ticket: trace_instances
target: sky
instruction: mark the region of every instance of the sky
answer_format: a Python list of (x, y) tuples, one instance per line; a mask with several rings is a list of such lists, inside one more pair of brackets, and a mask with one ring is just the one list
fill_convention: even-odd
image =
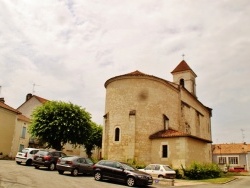
[(50, 100), (70, 102), (80, 106), (90, 113), (94, 122), (102, 125), (105, 108), (105, 91), (104, 83), (110, 78), (138, 70), (143, 73), (155, 76), (170, 81), (174, 81), (171, 72), (183, 59), (185, 53), (184, 59), (197, 75), (196, 82), (197, 97), (204, 105), (213, 109), (211, 118), (213, 143), (239, 143), (246, 142), (250, 144), (250, 65), (249, 61), (250, 51), (250, 5), (249, 0), (140, 0), (90, 0), (45, 0), (41, 1), (27, 0), (1, 0), (0, 6), (0, 97), (4, 97), (5, 103), (14, 108), (18, 108), (25, 100), (26, 94), (31, 93)]

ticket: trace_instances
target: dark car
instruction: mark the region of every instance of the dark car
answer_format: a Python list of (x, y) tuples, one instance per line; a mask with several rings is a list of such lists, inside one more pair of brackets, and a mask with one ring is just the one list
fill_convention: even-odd
[(124, 183), (125, 183), (130, 187), (132, 187), (136, 185), (152, 185), (153, 181), (152, 176), (144, 172), (142, 172), (137, 169), (126, 163), (116, 161), (108, 160), (102, 160), (100, 161), (94, 165), (93, 169), (94, 173), (94, 179), (98, 181), (102, 180), (103, 179), (107, 179), (117, 181)]
[(56, 169), (57, 169), (59, 174), (63, 174), (66, 171), (71, 172), (71, 175), (76, 176), (80, 173), (87, 174), (93, 174), (93, 166), (94, 164), (91, 159), (78, 156), (70, 156), (68, 157), (63, 157), (59, 158), (56, 165)]
[(55, 170), (58, 159), (58, 158), (66, 156), (67, 155), (60, 151), (55, 151), (39, 150), (34, 156), (33, 164), (37, 170), (40, 167), (46, 167), (50, 170), (52, 171)]

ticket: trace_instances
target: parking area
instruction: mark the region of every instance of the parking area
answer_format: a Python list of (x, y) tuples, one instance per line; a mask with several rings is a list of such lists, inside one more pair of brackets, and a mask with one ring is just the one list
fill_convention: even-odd
[[(126, 185), (122, 185), (117, 183), (104, 181), (98, 182), (100, 181), (95, 181), (93, 177), (85, 175), (81, 175), (74, 177), (69, 174), (59, 175), (57, 171), (50, 171), (45, 168), (36, 169), (32, 166), (18, 165), (15, 161), (9, 160), (0, 160), (0, 188), (58, 188), (98, 188), (112, 188), (127, 187)], [(157, 183), (152, 186), (147, 186), (150, 188), (163, 187)]]

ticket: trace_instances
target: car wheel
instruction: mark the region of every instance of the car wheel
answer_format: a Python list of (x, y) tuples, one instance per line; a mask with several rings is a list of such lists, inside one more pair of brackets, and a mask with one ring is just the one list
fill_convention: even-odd
[(158, 178), (164, 178), (163, 175), (158, 175)]
[(135, 184), (135, 179), (132, 177), (128, 177), (127, 180), (127, 184), (129, 187), (133, 187)]
[(94, 173), (94, 179), (97, 181), (101, 181), (102, 180), (102, 176), (101, 172), (98, 171)]
[(63, 174), (65, 172), (62, 170), (58, 170), (59, 175), (60, 174)]
[(72, 170), (71, 175), (76, 176), (77, 176), (79, 171), (77, 170), (79, 169), (73, 169), (73, 172)]
[(20, 165), (22, 163), (17, 161), (15, 162)]
[(53, 163), (51, 163), (48, 168), (49, 168), (50, 172), (51, 171), (55, 170), (55, 164)]
[(31, 161), (30, 159), (26, 161), (26, 166), (30, 166), (32, 163), (32, 159)]
[(39, 169), (39, 166), (35, 165), (35, 169)]

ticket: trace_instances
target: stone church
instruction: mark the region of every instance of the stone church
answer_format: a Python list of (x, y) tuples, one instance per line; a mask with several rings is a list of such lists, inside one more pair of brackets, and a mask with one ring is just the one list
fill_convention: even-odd
[(202, 104), (198, 99), (196, 93), (196, 80), (197, 75), (195, 73), (183, 59), (172, 72), (173, 78), (172, 82), (155, 76), (136, 71), (126, 74), (113, 77), (109, 79), (105, 82), (106, 94), (103, 137), (102, 155), (104, 159), (110, 159), (128, 162), (134, 162), (137, 164), (146, 165), (152, 163), (168, 164), (174, 168), (187, 167), (194, 161), (202, 163), (205, 162), (212, 163), (212, 155), (211, 146), (212, 142), (211, 133), (211, 125), (212, 109)]

